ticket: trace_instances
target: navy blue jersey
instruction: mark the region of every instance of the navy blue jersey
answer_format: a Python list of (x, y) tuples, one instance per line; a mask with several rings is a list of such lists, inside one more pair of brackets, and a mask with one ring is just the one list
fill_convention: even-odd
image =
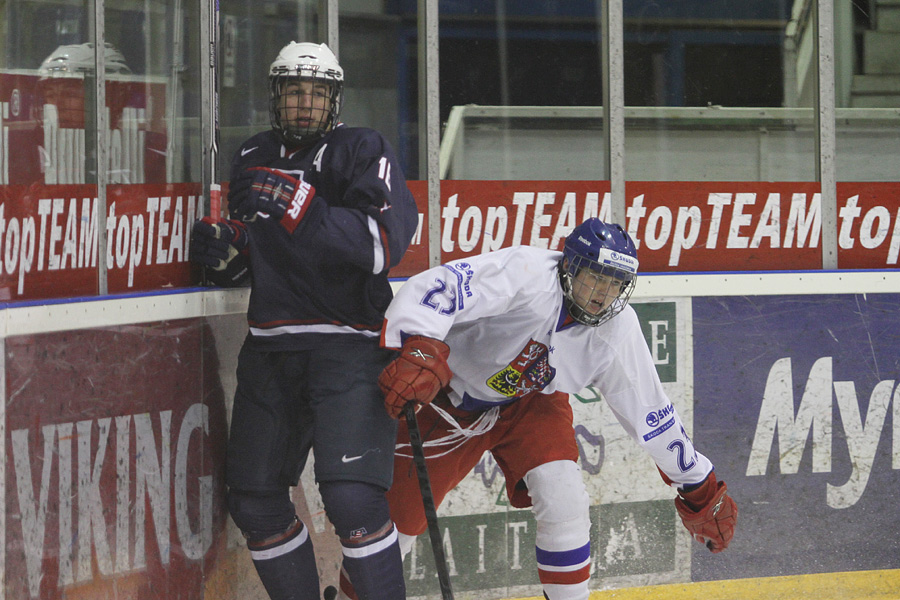
[(274, 219), (261, 217), (248, 224), (252, 286), (248, 314), (252, 340), (270, 349), (296, 349), (314, 347), (317, 334), (357, 334), (378, 336), (386, 309), (392, 297), (387, 271), (401, 260), (418, 226), (418, 210), (393, 151), (382, 135), (372, 129), (338, 126), (312, 146), (290, 153), (273, 131), (261, 132), (243, 143), (233, 159), (230, 176), (232, 180), (246, 168), (263, 166), (284, 172), (315, 187), (315, 194), (301, 222), (292, 235)]

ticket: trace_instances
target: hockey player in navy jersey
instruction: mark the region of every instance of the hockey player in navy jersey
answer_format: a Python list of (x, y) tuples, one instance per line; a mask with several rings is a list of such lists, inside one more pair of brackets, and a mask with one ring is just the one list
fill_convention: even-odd
[(315, 455), (315, 475), (327, 515), (339, 536), (343, 554), (342, 567), (354, 581), (360, 598), (379, 600), (405, 599), (400, 550), (385, 495), (391, 481), (397, 422), (386, 413), (377, 377), (395, 354), (378, 346), (384, 313), (392, 297), (387, 271), (400, 261), (418, 225), (418, 212), (392, 149), (379, 132), (342, 126), (338, 121), (343, 95), (343, 71), (333, 53), (324, 45), (292, 42), (281, 50), (269, 72), (271, 129), (247, 139), (233, 157), (228, 200), (231, 219), (203, 218), (192, 229), (192, 259), (205, 265), (210, 280), (225, 287), (250, 282), (249, 333), (240, 352), (226, 466), (227, 503), (231, 516), (244, 535), (257, 571), (271, 599), (319, 600), (321, 592), (309, 529), (298, 519), (288, 489), (296, 485), (311, 448)]
[[(537, 523), (536, 552), (539, 579), (548, 600), (587, 600), (590, 565), (589, 499), (582, 480), (568, 395), (591, 385), (599, 390), (628, 434), (653, 458), (664, 480), (677, 489), (676, 510), (692, 536), (716, 553), (729, 546), (738, 512), (722, 481), (717, 481), (711, 461), (696, 450), (661, 385), (634, 309), (627, 304), (639, 269), (634, 243), (621, 227), (590, 219), (575, 228), (565, 241), (563, 253), (523, 245), (451, 262), (412, 277), (401, 287), (386, 314), (382, 345), (402, 351), (380, 376), (387, 410), (396, 417), (410, 401), (424, 405), (418, 412), (419, 427), (423, 435), (431, 486), (437, 505), (475, 466), (487, 450), (505, 474), (507, 495), (513, 508), (531, 507)], [(405, 553), (427, 526), (405, 425), (401, 422), (394, 468), (395, 478), (388, 499)], [(352, 597), (351, 585), (342, 580), (343, 595)]]

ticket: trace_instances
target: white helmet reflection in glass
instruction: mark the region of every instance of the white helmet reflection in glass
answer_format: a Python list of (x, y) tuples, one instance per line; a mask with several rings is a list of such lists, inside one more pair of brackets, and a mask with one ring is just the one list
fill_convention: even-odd
[(587, 326), (597, 326), (607, 321), (624, 309), (634, 288), (638, 266), (635, 244), (619, 224), (607, 224), (596, 218), (591, 218), (576, 227), (566, 239), (559, 267), (559, 274), (567, 310), (574, 320)]
[(320, 138), (337, 124), (343, 98), (343, 70), (331, 50), (324, 44), (291, 42), (281, 50), (269, 70), (270, 96), (270, 118), (272, 127), (286, 145), (295, 146), (306, 146)]
[[(38, 70), (39, 78), (35, 89), (38, 105), (34, 107), (37, 120), (44, 120), (47, 105), (54, 105), (60, 127), (68, 129), (84, 129), (86, 119), (85, 96), (85, 77), (93, 77), (96, 70), (94, 43), (87, 43), (59, 46), (43, 60)], [(132, 73), (121, 52), (106, 42), (104, 49), (105, 72), (109, 79), (127, 79)], [(127, 102), (127, 90), (121, 86), (107, 86), (107, 106), (116, 106)]]
[[(93, 73), (95, 69), (95, 52), (93, 43), (88, 43), (60, 46), (43, 61), (39, 68), (39, 72), (42, 77), (67, 76), (81, 73), (88, 74)], [(105, 73), (110, 74), (132, 74), (131, 70), (126, 63), (123, 54), (107, 42), (105, 47)]]

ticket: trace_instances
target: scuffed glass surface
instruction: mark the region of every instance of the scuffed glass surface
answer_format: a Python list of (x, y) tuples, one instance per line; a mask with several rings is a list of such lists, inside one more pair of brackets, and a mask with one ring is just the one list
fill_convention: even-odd
[[(197, 6), (173, 0), (137, 6), (120, 0), (105, 3), (106, 90), (109, 126), (108, 174), (110, 184), (152, 183), (191, 181), (199, 178), (197, 119), (199, 82), (197, 71)], [(37, 132), (33, 149), (17, 144), (17, 151), (37, 155), (40, 160), (16, 162), (14, 175), (7, 183), (79, 184), (96, 182), (95, 84), (93, 4), (85, 2), (58, 3), (13, 0), (2, 7), (0, 70), (10, 91), (11, 109), (4, 118), (16, 122), (16, 129), (32, 127)]]
[[(20, 132), (28, 131), (23, 137), (13, 136), (14, 145), (24, 158), (14, 161), (6, 154), (0, 184), (26, 184), (87, 183), (96, 182), (96, 158), (86, 126), (92, 121), (94, 109), (93, 49), (86, 44), (94, 40), (87, 16), (91, 7), (88, 2), (58, 4), (21, 0), (0, 4), (0, 39), (3, 43), (3, 50), (0, 54), (0, 72), (3, 101), (8, 103), (3, 112), (4, 126), (12, 125)], [(68, 53), (59, 51), (66, 48), (74, 50), (69, 60), (60, 59)], [(48, 140), (60, 141), (58, 145), (50, 146)]]
[[(199, 30), (199, 4), (179, 0), (170, 0), (139, 5), (123, 0), (108, 0), (105, 4), (105, 36), (108, 44), (121, 54), (128, 76), (109, 75), (133, 83), (120, 89), (115, 84), (107, 87), (107, 105), (111, 107), (111, 129), (121, 128), (123, 143), (138, 130), (149, 151), (144, 153), (144, 176), (128, 174), (128, 162), (137, 160), (125, 150), (118, 150), (114, 136), (111, 143), (110, 183), (170, 183), (199, 181), (201, 168), (200, 116)], [(125, 110), (119, 115), (117, 107), (121, 103)], [(120, 153), (126, 160), (117, 159)]]

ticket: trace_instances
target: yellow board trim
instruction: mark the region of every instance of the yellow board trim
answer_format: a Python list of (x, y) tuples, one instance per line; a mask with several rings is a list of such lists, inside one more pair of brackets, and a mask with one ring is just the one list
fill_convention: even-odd
[[(589, 600), (818, 600), (900, 600), (900, 569), (894, 570), (876, 570), (802, 575), (660, 585), (592, 592)], [(519, 600), (544, 600), (537, 597)]]

